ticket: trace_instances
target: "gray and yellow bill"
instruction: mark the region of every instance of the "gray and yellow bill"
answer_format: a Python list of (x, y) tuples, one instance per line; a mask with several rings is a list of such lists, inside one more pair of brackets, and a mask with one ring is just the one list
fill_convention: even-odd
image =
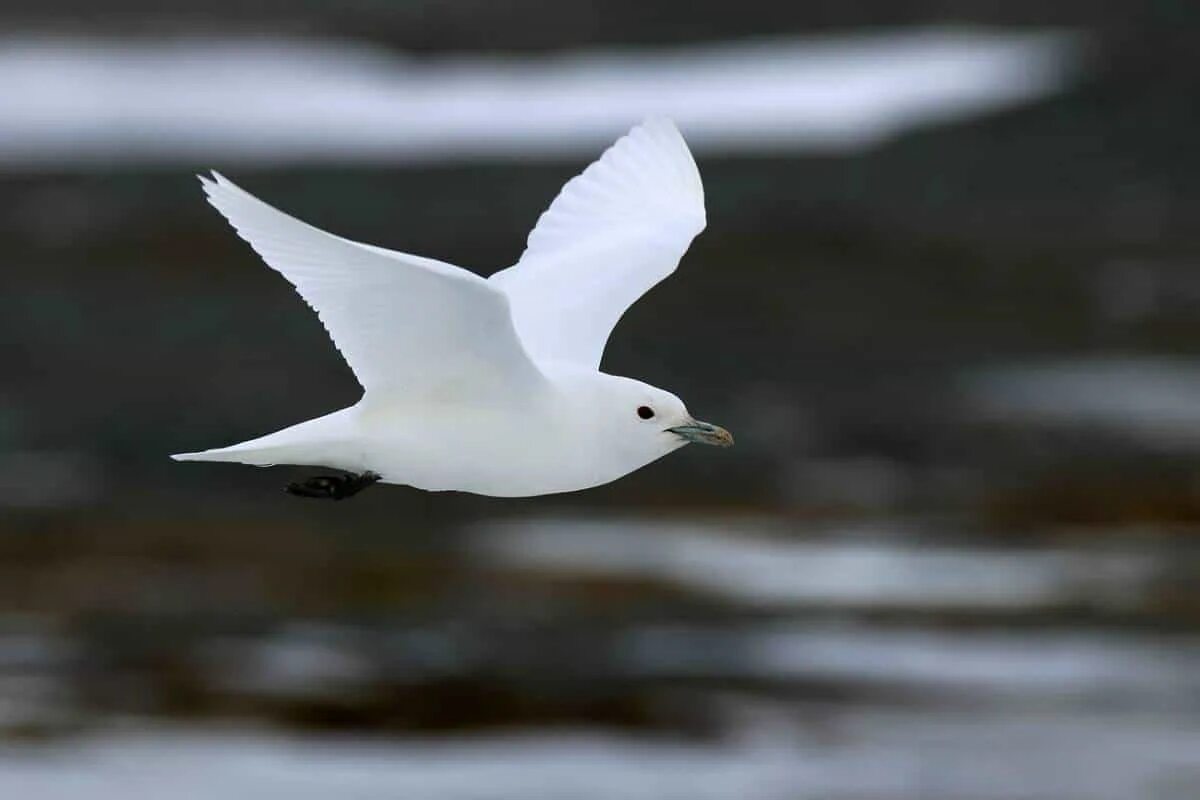
[(734, 444), (733, 436), (726, 429), (703, 421), (692, 420), (685, 424), (667, 429), (668, 432), (673, 433), (690, 442), (723, 447), (728, 447)]

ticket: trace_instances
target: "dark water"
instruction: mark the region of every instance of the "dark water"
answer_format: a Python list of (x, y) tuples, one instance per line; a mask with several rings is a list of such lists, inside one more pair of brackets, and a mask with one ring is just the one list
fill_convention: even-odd
[(170, 618), (133, 620), (85, 635), (52, 632), (35, 616), (9, 619), (0, 646), (0, 707), (9, 742), (0, 754), (0, 788), (6, 796), (87, 797), (394, 797), (586, 797), (1082, 798), (1187, 797), (1200, 786), (1200, 642), (1188, 621), (1198, 593), (1189, 581), (1200, 552), (1143, 531), (1114, 532), (1100, 549), (1067, 532), (1017, 545), (993, 541), (967, 545), (931, 525), (899, 520), (815, 525), (766, 517), (606, 519), (592, 515), (472, 524), (439, 567), (443, 579), (455, 581), (456, 606), (412, 615), (222, 619), (172, 632)]

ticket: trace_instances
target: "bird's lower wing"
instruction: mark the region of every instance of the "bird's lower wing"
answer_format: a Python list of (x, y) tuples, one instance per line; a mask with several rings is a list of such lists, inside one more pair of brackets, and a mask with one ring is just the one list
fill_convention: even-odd
[(651, 119), (631, 130), (582, 173), (567, 183), (531, 232), (526, 250), (516, 265), (493, 275), (490, 280), (509, 294), (517, 330), (530, 355), (537, 361), (557, 360), (598, 368), (608, 336), (624, 312), (645, 292), (674, 271), (693, 238), (705, 227), (704, 195), (699, 173), (681, 134), (668, 119)]
[(506, 296), (482, 278), (460, 268), (433, 260), (361, 244), (329, 234), (279, 211), (214, 172), (214, 179), (200, 178), (210, 202), (269, 265), (284, 276), (316, 312), (364, 389), (371, 393), (397, 391), (411, 397), (427, 395), (451, 399), (460, 393), (479, 400), (506, 392), (520, 394), (541, 385), (544, 378), (517, 338)]

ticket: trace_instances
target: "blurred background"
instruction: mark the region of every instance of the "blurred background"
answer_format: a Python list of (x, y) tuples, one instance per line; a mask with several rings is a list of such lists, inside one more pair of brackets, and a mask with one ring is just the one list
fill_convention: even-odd
[[(0, 1), (0, 218), (5, 306), (0, 384), (0, 796), (7, 798), (620, 798), (887, 800), (1185, 800), (1200, 795), (1200, 163), (1200, 7), (1182, 2), (783, 2), (374, 0), (321, 3)], [(533, 223), (564, 182), (646, 114), (672, 115), (692, 145), (706, 185), (710, 223), (675, 275), (629, 311), (609, 342), (604, 368), (667, 387), (738, 436), (733, 451), (689, 448), (614, 484), (583, 493), (515, 501), (379, 487), (345, 504), (300, 501), (281, 490), (312, 469), (171, 464), (166, 454), (236, 442), (354, 402), (359, 390), (314, 316), (205, 203), (192, 173), (216, 167), (274, 205), (347, 237), (448, 260), (487, 274), (514, 262)]]

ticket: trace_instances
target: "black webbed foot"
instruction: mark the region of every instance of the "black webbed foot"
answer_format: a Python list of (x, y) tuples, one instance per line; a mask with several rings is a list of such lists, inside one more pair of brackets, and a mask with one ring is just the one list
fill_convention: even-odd
[(301, 482), (293, 482), (286, 487), (286, 492), (297, 496), (324, 499), (341, 500), (353, 496), (380, 480), (380, 476), (373, 472), (367, 471), (361, 474), (352, 474), (329, 476), (317, 476)]

